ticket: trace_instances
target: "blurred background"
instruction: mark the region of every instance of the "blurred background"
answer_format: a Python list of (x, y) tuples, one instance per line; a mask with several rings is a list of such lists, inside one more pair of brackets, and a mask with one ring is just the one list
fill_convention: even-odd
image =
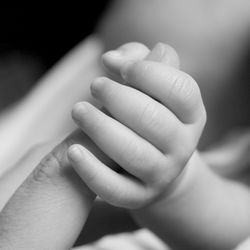
[[(14, 103), (26, 94), (36, 83), (38, 79), (66, 53), (90, 34), (97, 33), (103, 41), (105, 50), (115, 48), (125, 42), (136, 41), (144, 43), (151, 48), (158, 42), (166, 42), (175, 48), (180, 56), (181, 68), (195, 78), (201, 89), (208, 116), (208, 121), (199, 147), (203, 149), (218, 141), (233, 129), (250, 126), (250, 0), (218, 0), (214, 1), (198, 0), (137, 0), (115, 1), (107, 0), (105, 1), (86, 1), (79, 6), (54, 8), (43, 7), (35, 8), (13, 7), (0, 9), (0, 112)], [(94, 240), (105, 234), (121, 231), (129, 231), (137, 227), (124, 210), (97, 203), (83, 232), (78, 243), (86, 242)]]
[(92, 33), (95, 26), (99, 18), (107, 7), (110, 1), (91, 1), (92, 3), (84, 3), (83, 7), (81, 6), (53, 8), (44, 7), (34, 8), (17, 7), (1, 8), (0, 11), (0, 101), (0, 111), (20, 98), (36, 83), (38, 79), (68, 51), (88, 35)]

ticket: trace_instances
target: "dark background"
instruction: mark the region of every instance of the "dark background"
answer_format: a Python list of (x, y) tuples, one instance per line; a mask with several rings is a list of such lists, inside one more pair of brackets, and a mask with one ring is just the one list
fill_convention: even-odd
[(37, 81), (41, 75), (55, 63), (74, 46), (88, 35), (92, 33), (99, 19), (111, 1), (83, 1), (82, 5), (71, 7), (69, 6), (57, 8), (50, 8), (47, 6), (33, 8), (15, 7), (1, 8), (0, 13), (0, 108), (1, 110), (14, 102), (24, 95)]
[[(111, 1), (95, 1), (91, 4), (85, 4), (83, 7), (79, 6), (56, 9), (42, 8), (33, 9), (19, 8), (4, 8), (0, 10), (0, 111), (4, 109), (17, 101), (22, 97), (34, 86), (41, 76), (63, 56), (67, 52), (84, 38), (94, 32), (96, 26), (99, 20)], [(84, 229), (76, 243), (77, 245), (91, 242), (106, 234), (132, 230), (136, 228), (135, 224), (128, 214), (124, 209), (115, 208), (102, 202), (97, 202), (91, 212), (90, 216)]]

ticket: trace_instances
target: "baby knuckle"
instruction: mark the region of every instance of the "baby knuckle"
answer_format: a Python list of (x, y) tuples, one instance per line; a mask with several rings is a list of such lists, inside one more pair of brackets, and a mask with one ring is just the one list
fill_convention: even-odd
[(181, 164), (183, 163), (178, 160), (180, 159), (174, 159), (174, 157), (170, 157), (172, 158), (165, 170), (165, 174), (160, 175), (158, 181), (152, 184), (155, 194), (156, 197), (158, 195), (156, 194), (161, 194), (165, 192), (168, 187), (170, 183), (172, 183), (175, 178), (180, 174), (185, 165)]
[(121, 91), (122, 86), (118, 84), (114, 84), (109, 82), (107, 82), (105, 86), (103, 88), (103, 96), (102, 100), (106, 103), (108, 104), (112, 102), (112, 100), (116, 99), (119, 95)]
[[(111, 191), (107, 197), (104, 197), (107, 202), (113, 206), (118, 207), (126, 207), (127, 202), (125, 198), (124, 197), (123, 193), (120, 189), (116, 190)], [(118, 191), (119, 190), (119, 193)]]
[(150, 102), (148, 103), (147, 103), (143, 109), (141, 114), (139, 118), (139, 125), (145, 127), (145, 126), (151, 128), (156, 128), (159, 126), (160, 118), (159, 111), (157, 108), (156, 104)]
[(187, 74), (183, 72), (179, 72), (178, 74), (173, 77), (172, 82), (172, 86), (170, 92), (170, 96), (175, 96), (180, 97), (184, 104), (187, 105), (191, 102), (192, 104), (195, 96), (196, 97), (197, 95), (198, 87), (196, 83), (192, 77)]
[(149, 165), (149, 169), (147, 173), (147, 182), (151, 184), (158, 183), (160, 179), (161, 181), (162, 176), (166, 176), (167, 162), (164, 158), (163, 160), (156, 160), (152, 161)]
[(98, 173), (96, 172), (92, 172), (87, 174), (89, 175), (87, 177), (86, 175), (87, 181), (89, 184), (90, 185), (96, 185), (97, 182), (98, 184)]
[(99, 116), (98, 114), (98, 118), (91, 123), (89, 128), (89, 132), (88, 136), (91, 137), (98, 136), (102, 133), (104, 133), (104, 127), (108, 126), (107, 125), (107, 116), (109, 116), (109, 115), (105, 110), (106, 114), (102, 111), (100, 112), (102, 112)]
[(123, 151), (121, 154), (120, 158), (124, 165), (131, 167), (139, 166), (143, 166), (145, 163), (145, 156), (143, 151), (141, 147), (133, 140), (132, 140), (126, 145), (125, 146)]
[(132, 73), (133, 73), (139, 78), (147, 78), (147, 76), (151, 75), (152, 71), (151, 62), (149, 61), (138, 61), (140, 62), (136, 62), (134, 65)]

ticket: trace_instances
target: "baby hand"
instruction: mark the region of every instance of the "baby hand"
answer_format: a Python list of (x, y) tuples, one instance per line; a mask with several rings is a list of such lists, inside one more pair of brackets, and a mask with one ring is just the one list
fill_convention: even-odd
[(96, 144), (101, 150), (125, 170), (126, 174), (115, 171), (104, 164), (100, 160), (81, 145), (72, 145), (68, 151), (68, 156), (73, 166), (84, 181), (95, 193), (108, 202), (114, 205), (134, 209), (143, 207), (168, 194), (171, 189), (181, 180), (182, 173), (189, 160), (194, 152), (205, 123), (206, 115), (200, 92), (197, 84), (189, 75), (173, 67), (178, 65), (178, 58), (175, 52), (166, 45), (158, 44), (148, 55), (148, 49), (140, 44), (132, 43), (123, 46), (115, 52), (108, 52), (103, 58), (105, 66), (114, 73), (120, 74), (126, 84), (123, 85), (104, 77), (96, 78), (91, 86), (91, 92), (103, 105), (110, 112), (109, 116), (88, 103), (84, 102), (76, 104), (71, 114), (78, 125)]

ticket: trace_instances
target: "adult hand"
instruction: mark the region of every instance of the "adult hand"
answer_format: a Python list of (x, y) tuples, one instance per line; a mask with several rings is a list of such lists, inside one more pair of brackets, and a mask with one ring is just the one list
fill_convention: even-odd
[[(66, 139), (55, 148), (39, 163), (35, 169), (20, 187), (7, 204), (2, 211), (0, 215), (0, 249), (59, 249), (68, 249), (72, 247), (86, 220), (93, 201), (95, 196), (81, 181), (69, 164), (66, 153), (69, 145), (72, 143), (82, 143), (86, 144), (87, 139), (83, 134), (77, 131)], [(24, 160), (21, 164), (29, 164), (30, 162)]]

